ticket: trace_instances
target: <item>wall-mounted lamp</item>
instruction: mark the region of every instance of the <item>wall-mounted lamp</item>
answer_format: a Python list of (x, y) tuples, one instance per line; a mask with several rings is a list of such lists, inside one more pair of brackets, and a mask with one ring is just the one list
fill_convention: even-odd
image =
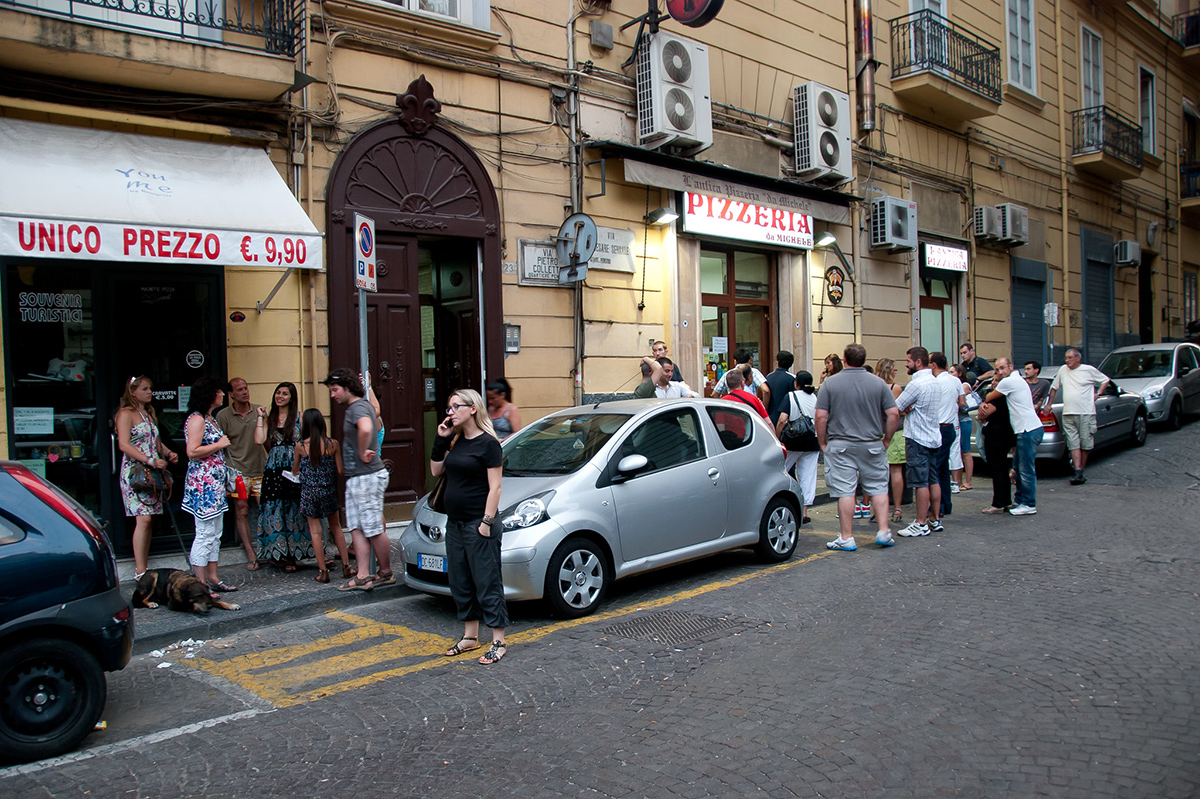
[(667, 207), (661, 207), (651, 212), (645, 216), (645, 222), (650, 225), (661, 226), (669, 224), (679, 218), (678, 213), (672, 209)]
[(818, 248), (832, 248), (850, 279), (854, 280), (855, 276), (854, 269), (840, 248), (836, 238), (830, 231), (827, 231), (817, 239), (814, 246)]

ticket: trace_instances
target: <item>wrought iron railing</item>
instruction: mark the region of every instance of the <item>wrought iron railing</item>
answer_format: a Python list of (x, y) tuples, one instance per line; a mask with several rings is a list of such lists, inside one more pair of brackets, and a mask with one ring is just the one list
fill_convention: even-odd
[(241, 47), (295, 57), (303, 32), (304, 0), (0, 0), (0, 6), (27, 10), (32, 13), (69, 19), (83, 23), (126, 30), (134, 30), (160, 36)]
[(1178, 14), (1173, 17), (1173, 27), (1174, 37), (1183, 47), (1191, 47), (1200, 45), (1200, 10), (1194, 10)]
[(1200, 163), (1194, 162), (1181, 164), (1180, 169), (1180, 195), (1181, 199), (1188, 199), (1200, 197)]
[(1142, 152), (1143, 139), (1141, 126), (1104, 106), (1096, 106), (1073, 112), (1073, 125), (1074, 155), (1102, 152), (1113, 156), (1138, 168), (1143, 167)]
[(891, 73), (894, 78), (926, 71), (934, 71), (996, 102), (1001, 102), (1001, 58), (999, 48), (973, 33), (953, 24), (943, 17), (929, 10), (922, 10), (890, 21), (892, 66)]

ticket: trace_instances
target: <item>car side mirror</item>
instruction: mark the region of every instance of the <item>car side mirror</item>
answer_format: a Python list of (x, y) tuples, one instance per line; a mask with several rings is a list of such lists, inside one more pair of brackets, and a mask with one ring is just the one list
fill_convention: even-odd
[(616, 473), (613, 477), (613, 482), (623, 482), (648, 466), (649, 462), (646, 456), (639, 454), (630, 454), (621, 459), (617, 465)]

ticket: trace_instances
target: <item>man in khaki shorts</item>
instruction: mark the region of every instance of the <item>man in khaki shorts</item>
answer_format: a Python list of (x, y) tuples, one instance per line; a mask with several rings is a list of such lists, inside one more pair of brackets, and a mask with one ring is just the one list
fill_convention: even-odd
[(845, 369), (825, 380), (817, 396), (815, 424), (819, 444), (825, 456), (825, 481), (831, 497), (838, 498), (839, 538), (826, 544), (827, 549), (849, 551), (858, 549), (851, 532), (859, 483), (869, 497), (878, 525), (876, 543), (884, 548), (894, 545), (895, 541), (888, 527), (888, 495), (889, 473), (886, 450), (899, 424), (899, 413), (891, 390), (883, 380), (865, 370), (866, 350), (861, 344), (853, 343), (844, 348)]
[(1051, 384), (1046, 403), (1047, 407), (1051, 406), (1060, 387), (1063, 393), (1062, 426), (1073, 461), (1074, 474), (1068, 482), (1072, 485), (1079, 485), (1087, 482), (1083, 472), (1086, 465), (1088, 452), (1093, 448), (1097, 424), (1095, 398), (1104, 392), (1109, 382), (1108, 377), (1094, 367), (1083, 363), (1080, 351), (1071, 347), (1065, 354), (1065, 365), (1061, 366)]
[(228, 492), (235, 510), (236, 530), (247, 555), (247, 569), (253, 571), (259, 568), (255, 549), (251, 538), (249, 520), (250, 499), (257, 503), (260, 496), (266, 456), (264, 445), (266, 438), (265, 422), (266, 408), (250, 402), (250, 394), (247, 381), (236, 376), (228, 382), (228, 394), (232, 403), (215, 414), (215, 421), (232, 443), (226, 451), (227, 463), (242, 473), (247, 496), (238, 498), (235, 492)]

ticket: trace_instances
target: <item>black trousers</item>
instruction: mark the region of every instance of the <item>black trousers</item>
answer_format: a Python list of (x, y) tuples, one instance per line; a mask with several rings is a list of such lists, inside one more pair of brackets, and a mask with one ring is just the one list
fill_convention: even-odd
[(458, 620), (463, 621), (482, 621), (491, 629), (506, 628), (509, 622), (501, 573), (501, 532), (498, 525), (494, 527), (491, 535), (486, 537), (477, 532), (482, 519), (463, 522), (447, 521), (446, 546), (449, 588), (456, 605)]
[(949, 467), (950, 451), (955, 441), (954, 428), (950, 426), (940, 426), (940, 431), (942, 442), (937, 454), (937, 472), (938, 482), (941, 488), (941, 498), (939, 516), (949, 515), (952, 511), (951, 472)]
[(1012, 504), (1012, 487), (1009, 475), (1011, 464), (1010, 452), (1013, 446), (1013, 442), (1009, 437), (989, 438), (985, 434), (984, 439), (985, 454), (989, 471), (992, 477), (993, 489), (992, 507), (1005, 508)]

